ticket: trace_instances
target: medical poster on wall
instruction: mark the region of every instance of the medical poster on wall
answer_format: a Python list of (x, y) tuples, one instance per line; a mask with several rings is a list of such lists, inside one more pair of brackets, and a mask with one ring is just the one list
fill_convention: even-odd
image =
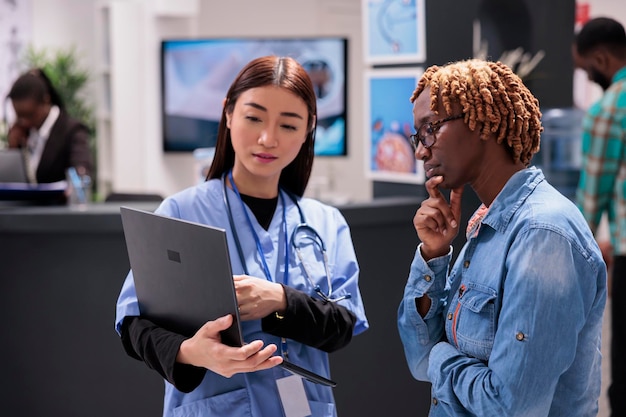
[(366, 133), (369, 149), (366, 153), (367, 176), (372, 179), (381, 181), (423, 184), (425, 179), (422, 161), (416, 160), (409, 138), (414, 132), (411, 96), (423, 72), (423, 68), (406, 68), (402, 69), (374, 69), (365, 73), (365, 115), (367, 126)]
[(362, 0), (362, 13), (364, 49), (365, 62), (372, 65), (383, 64), (416, 63), (424, 62), (426, 58), (425, 25), (425, 0)]
[[(0, 121), (6, 120), (7, 115), (5, 114), (8, 106), (6, 99), (12, 84), (24, 69), (22, 59), (25, 51), (32, 38), (32, 0), (0, 0), (0, 97), (2, 100), (2, 106), (0, 106)], [(0, 126), (0, 135), (2, 135), (4, 126)]]

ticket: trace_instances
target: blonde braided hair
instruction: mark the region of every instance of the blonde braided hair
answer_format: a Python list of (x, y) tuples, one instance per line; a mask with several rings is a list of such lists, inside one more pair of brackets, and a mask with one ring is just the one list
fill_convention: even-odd
[(541, 122), (541, 113), (538, 101), (513, 71), (503, 63), (472, 59), (448, 64), (440, 67), (435, 65), (428, 68), (421, 78), (410, 99), (412, 103), (425, 88), (430, 87), (430, 109), (436, 112), (439, 95), (447, 115), (452, 115), (452, 103), (457, 102), (461, 105), (465, 123), (473, 131), (480, 125), (482, 139), (487, 140), (494, 133), (497, 143), (501, 144), (504, 140), (511, 151), (514, 162), (520, 161), (528, 167), (533, 156), (539, 149), (541, 133), (543, 129)]

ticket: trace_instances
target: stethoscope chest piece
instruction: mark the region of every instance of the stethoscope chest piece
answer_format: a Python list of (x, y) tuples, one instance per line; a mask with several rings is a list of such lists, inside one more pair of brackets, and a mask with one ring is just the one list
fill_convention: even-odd
[[(304, 275), (316, 294), (325, 301), (334, 302), (351, 298), (350, 294), (332, 298), (332, 284), (331, 275), (325, 243), (320, 235), (313, 227), (306, 223), (305, 217), (296, 197), (290, 193), (286, 193), (297, 207), (300, 218), (300, 223), (296, 225), (291, 234), (290, 239), (287, 232), (288, 228), (286, 217), (286, 205), (281, 191), (280, 195), (283, 208), (283, 222), (285, 233), (285, 274), (284, 282), (288, 283), (289, 263), (289, 245), (293, 248), (300, 263)], [(303, 254), (304, 247), (313, 244), (313, 250), (320, 254), (323, 264), (327, 287), (327, 292), (323, 292), (320, 286), (316, 284), (310, 272)], [(227, 193), (226, 176), (223, 176), (223, 194), (224, 202), (239, 258), (245, 274), (249, 275), (242, 246), (233, 217), (231, 205)], [(240, 195), (232, 178), (232, 171), (228, 175), (234, 191), (241, 203), (250, 229), (255, 240), (267, 279), (272, 280), (271, 274), (265, 261), (265, 257), (251, 219), (246, 210)]]

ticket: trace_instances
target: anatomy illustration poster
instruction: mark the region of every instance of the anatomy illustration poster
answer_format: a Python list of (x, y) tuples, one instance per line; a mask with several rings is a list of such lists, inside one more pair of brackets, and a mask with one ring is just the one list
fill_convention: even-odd
[(366, 73), (365, 82), (365, 90), (366, 104), (365, 113), (368, 127), (366, 131), (369, 145), (369, 152), (366, 151), (366, 175), (371, 179), (391, 182), (420, 183), (424, 182), (423, 164), (415, 159), (414, 152), (409, 140), (410, 135), (414, 133), (411, 96), (423, 72), (422, 68), (404, 69), (375, 69)]
[(365, 61), (371, 65), (382, 64), (411, 63), (420, 63), (426, 60), (425, 23), (425, 0), (362, 0), (364, 51)]

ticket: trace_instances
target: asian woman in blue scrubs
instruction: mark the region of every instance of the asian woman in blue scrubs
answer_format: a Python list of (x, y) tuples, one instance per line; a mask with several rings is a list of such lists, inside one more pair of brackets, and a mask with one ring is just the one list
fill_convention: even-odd
[(312, 170), (316, 119), (316, 95), (306, 71), (292, 58), (268, 56), (253, 60), (244, 67), (231, 85), (225, 98), (214, 159), (206, 181), (166, 198), (158, 208), (157, 213), (226, 229), (245, 344), (242, 348), (221, 344), (219, 331), (229, 327), (233, 317), (227, 316), (208, 322), (191, 337), (173, 333), (142, 317), (138, 305), (131, 271), (124, 282), (117, 304), (115, 325), (127, 353), (158, 372), (165, 380), (164, 416), (337, 416), (332, 388), (303, 379), (278, 366), (284, 358), (330, 379), (328, 353), (345, 347), (355, 335), (367, 330), (368, 325), (358, 285), (359, 269), (348, 225), (339, 210), (303, 196)]

